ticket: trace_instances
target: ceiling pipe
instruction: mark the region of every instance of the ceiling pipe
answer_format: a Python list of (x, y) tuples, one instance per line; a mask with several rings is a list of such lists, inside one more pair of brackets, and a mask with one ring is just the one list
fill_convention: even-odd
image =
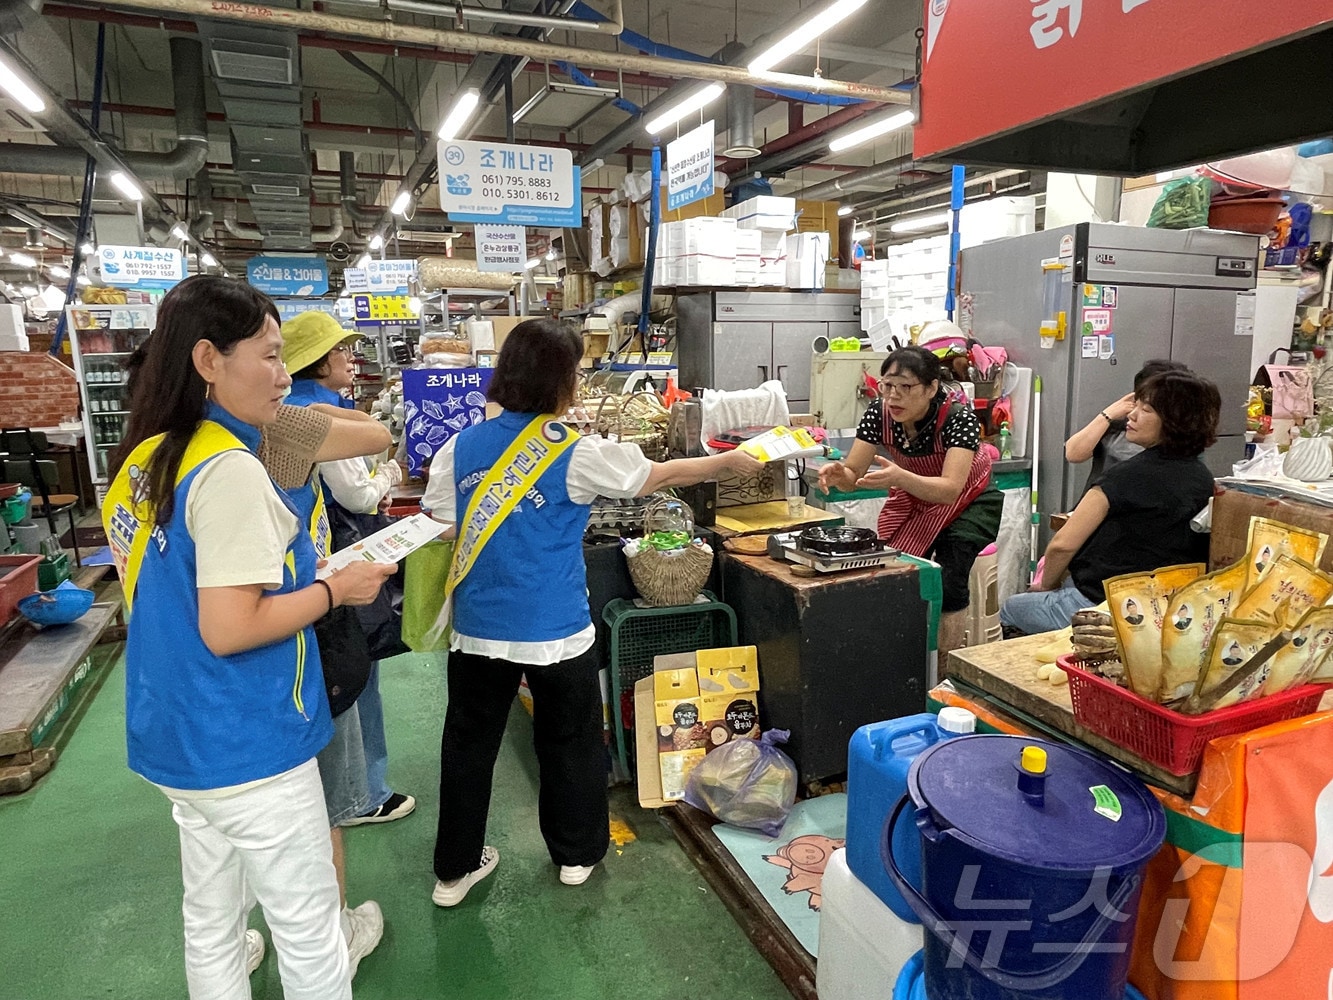
[(852, 173), (802, 189), (794, 193), (795, 197), (806, 200), (823, 200), (835, 198), (851, 190), (886, 179), (899, 176), (905, 171), (917, 165), (910, 155), (893, 158), (863, 170)]
[(209, 171), (205, 169), (200, 171), (195, 180), (195, 197), (197, 209), (189, 224), (189, 230), (196, 239), (207, 240), (212, 238), (215, 217), (211, 183)]
[(354, 223), (375, 224), (383, 218), (384, 210), (378, 207), (362, 207), (359, 203), (356, 184), (355, 153), (343, 150), (339, 154), (339, 166), (340, 170), (339, 185), (340, 200), (345, 213)]
[[(272, 238), (265, 235), (258, 227), (244, 225), (238, 221), (235, 201), (223, 204), (223, 224), (228, 233), (239, 239), (261, 242)], [(314, 242), (333, 242), (341, 238), (345, 230), (345, 225), (340, 215), (335, 213), (333, 223), (328, 227), (312, 229), (310, 239)]]
[(213, 0), (116, 0), (113, 7), (264, 27), (422, 45), (455, 51), (510, 56), (548, 62), (570, 61), (582, 66), (612, 70), (648, 70), (685, 79), (804, 89), (818, 94), (848, 97), (871, 102), (905, 106), (911, 103), (911, 93), (880, 85), (776, 72), (752, 72), (745, 67), (586, 48), (569, 47), (544, 41), (499, 34), (470, 33), (380, 20), (236, 2), (218, 3)]
[(68, 246), (73, 247), (77, 241), (74, 229), (61, 225), (21, 204), (6, 200), (0, 203), (0, 210), (5, 212), (29, 226), (44, 231), (63, 242)]
[(802, 159), (816, 159), (828, 154), (826, 134), (840, 127), (855, 121), (873, 109), (870, 105), (854, 105), (839, 109), (797, 130), (786, 134), (761, 147), (761, 158), (748, 161), (732, 159), (718, 165), (717, 169), (728, 174), (734, 179), (751, 176), (754, 172), (769, 173), (780, 173), (801, 163)]
[(426, 2), (422, 0), (382, 0), (383, 6), (393, 10), (443, 18), (455, 21), (481, 21), (574, 32), (589, 32), (617, 36), (624, 31), (623, 0), (614, 0), (613, 11), (608, 20), (598, 21), (466, 6), (454, 3), (447, 4)]
[[(170, 42), (177, 139), (176, 147), (167, 153), (117, 151), (118, 158), (134, 174), (143, 179), (182, 179), (192, 177), (201, 169), (207, 158), (208, 146), (205, 110), (202, 46), (198, 39), (175, 35)], [(52, 146), (0, 143), (0, 173), (47, 174), (70, 176), (82, 174), (89, 154), (84, 150)]]
[(738, 84), (728, 86), (727, 97), (727, 147), (722, 151), (725, 156), (741, 159), (747, 159), (760, 155), (760, 149), (754, 145), (755, 119), (755, 88)]

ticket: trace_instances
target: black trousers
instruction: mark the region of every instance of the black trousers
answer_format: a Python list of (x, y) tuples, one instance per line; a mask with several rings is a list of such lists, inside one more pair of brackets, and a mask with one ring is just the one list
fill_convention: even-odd
[(479, 867), (492, 788), (494, 766), (521, 676), (526, 673), (534, 704), (534, 746), (539, 766), (539, 826), (554, 864), (591, 866), (605, 857), (609, 839), (607, 788), (608, 760), (603, 737), (603, 714), (595, 647), (579, 657), (548, 666), (530, 666), (459, 652), (449, 653), (447, 669), (448, 702), (441, 746), (440, 808), (434, 856), (434, 872), (442, 882), (457, 879)]

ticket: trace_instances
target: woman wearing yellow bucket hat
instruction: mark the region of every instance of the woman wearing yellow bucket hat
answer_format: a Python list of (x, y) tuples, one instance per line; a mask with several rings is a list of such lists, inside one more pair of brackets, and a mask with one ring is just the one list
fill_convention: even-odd
[[(283, 359), (294, 379), (287, 402), (297, 406), (337, 406), (343, 414), (360, 414), (343, 392), (351, 387), (354, 376), (350, 347), (357, 335), (342, 328), (330, 314), (312, 311), (300, 314), (283, 325)], [(391, 790), (386, 777), (388, 756), (378, 678), (378, 657), (355, 704), (360, 727), (365, 776), (364, 802), (354, 814), (338, 820), (344, 826), (389, 822), (405, 817), (415, 809), (415, 798)], [(377, 512), (393, 486), (401, 480), (401, 467), (389, 460), (374, 466), (366, 459), (320, 463), (319, 469), (320, 487), (335, 535), (341, 526), (352, 526)], [(380, 657), (407, 650), (399, 644), (399, 648), (378, 650)], [(367, 525), (368, 530), (357, 532), (357, 538), (381, 525)], [(397, 635), (396, 617), (390, 630)], [(372, 625), (364, 614), (362, 624)]]

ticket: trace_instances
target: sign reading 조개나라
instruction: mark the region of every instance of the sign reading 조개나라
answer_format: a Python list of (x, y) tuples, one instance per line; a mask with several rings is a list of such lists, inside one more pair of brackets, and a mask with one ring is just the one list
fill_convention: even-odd
[(525, 146), (465, 140), (441, 140), (438, 145), (439, 190), (442, 209), (455, 221), (479, 223), (575, 227), (582, 226), (580, 176), (569, 149)]

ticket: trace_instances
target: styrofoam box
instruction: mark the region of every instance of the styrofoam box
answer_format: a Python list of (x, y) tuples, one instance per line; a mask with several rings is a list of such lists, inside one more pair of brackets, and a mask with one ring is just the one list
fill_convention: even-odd
[(735, 268), (733, 259), (699, 254), (689, 254), (680, 259), (681, 275), (677, 283), (694, 286), (731, 286), (735, 280)]
[(965, 205), (960, 213), (959, 224), (960, 248), (968, 248), (995, 240), (1030, 234), (1035, 231), (1036, 200), (1033, 196), (1020, 197), (1000, 197)]
[(820, 1000), (891, 1000), (897, 978), (909, 959), (923, 947), (923, 927), (902, 920), (853, 874), (847, 864), (845, 848), (835, 851), (827, 864), (823, 877), (816, 987)]
[(0, 303), (0, 334), (9, 339), (20, 338), (25, 345), (21, 348), (8, 348), (12, 350), (28, 350), (26, 343), (27, 339), (26, 330), (24, 323), (22, 306), (17, 304)]
[(740, 228), (785, 232), (794, 229), (796, 206), (794, 197), (758, 196), (724, 210), (723, 217), (734, 219)]

